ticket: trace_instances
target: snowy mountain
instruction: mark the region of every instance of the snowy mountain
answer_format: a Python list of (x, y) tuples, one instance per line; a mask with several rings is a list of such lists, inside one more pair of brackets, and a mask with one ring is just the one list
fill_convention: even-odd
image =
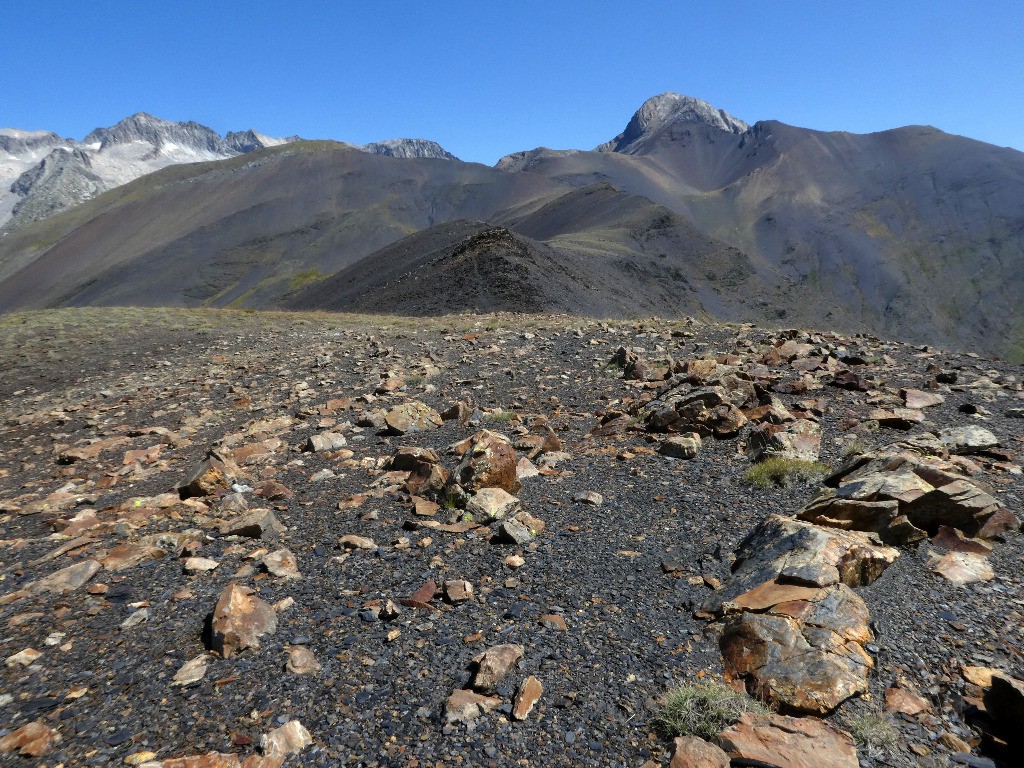
[[(81, 141), (62, 137), (53, 132), (0, 129), (0, 229), (9, 231), (75, 206), (103, 192), (170, 165), (219, 160), (300, 140), (298, 136), (274, 138), (253, 130), (229, 132), (223, 137), (211, 129), (193, 121), (182, 122), (166, 121), (140, 111), (109, 127), (95, 129)], [(353, 147), (367, 153), (402, 158), (458, 159), (435, 142), (422, 139), (392, 139)]]
[(228, 133), (225, 138), (199, 123), (166, 121), (141, 112), (105, 128), (97, 128), (80, 141), (61, 137), (53, 132), (0, 129), (0, 228), (12, 229), (72, 207), (100, 193), (170, 165), (218, 160), (263, 148), (295, 141), (298, 137), (272, 138), (252, 130)]

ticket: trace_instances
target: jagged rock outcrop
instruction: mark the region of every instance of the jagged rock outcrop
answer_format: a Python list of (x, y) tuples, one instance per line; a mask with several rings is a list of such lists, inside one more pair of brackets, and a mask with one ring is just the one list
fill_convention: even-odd
[(703, 100), (670, 92), (666, 92), (648, 99), (633, 116), (623, 132), (611, 140), (597, 147), (597, 152), (609, 152), (632, 153), (641, 146), (648, 137), (670, 124), (685, 123), (704, 124), (725, 132), (742, 134), (751, 126)]
[(358, 147), (362, 151), (372, 154), (401, 158), (428, 158), (452, 160), (459, 160), (456, 156), (446, 150), (436, 142), (422, 139), (410, 139), (406, 138), (374, 142)]

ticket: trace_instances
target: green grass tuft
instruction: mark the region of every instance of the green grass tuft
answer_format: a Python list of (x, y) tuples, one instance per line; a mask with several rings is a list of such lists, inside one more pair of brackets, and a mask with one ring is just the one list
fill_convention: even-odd
[(768, 713), (768, 708), (745, 693), (738, 692), (726, 685), (714, 682), (684, 684), (666, 694), (660, 712), (655, 717), (655, 725), (666, 737), (693, 735), (710, 741), (716, 739), (723, 730), (737, 721), (746, 712)]
[(822, 463), (776, 457), (772, 457), (753, 465), (745, 474), (745, 481), (752, 485), (764, 488), (774, 485), (786, 485), (792, 483), (816, 481), (829, 472), (829, 468)]
[(899, 743), (900, 735), (896, 727), (881, 713), (868, 712), (846, 716), (842, 720), (842, 724), (850, 733), (859, 747), (871, 750), (891, 750)]

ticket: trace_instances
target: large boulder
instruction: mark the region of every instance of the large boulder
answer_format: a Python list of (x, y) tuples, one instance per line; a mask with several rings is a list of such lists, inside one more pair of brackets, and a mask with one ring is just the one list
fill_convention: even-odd
[(459, 463), (453, 474), (453, 480), (467, 492), (475, 492), (482, 488), (493, 487), (500, 488), (512, 494), (517, 493), (520, 489), (516, 468), (517, 462), (516, 453), (511, 443), (499, 435), (488, 430), (481, 430), (471, 437)]
[[(905, 451), (897, 453), (866, 454), (827, 478), (826, 483), (835, 487), (834, 498), (848, 503), (844, 512), (839, 505), (825, 498), (817, 500), (799, 516), (826, 525), (830, 524), (879, 532), (884, 538), (897, 542), (917, 540), (945, 525), (957, 529), (970, 536), (990, 537), (1019, 527), (1019, 521), (1000, 505), (999, 501), (975, 480), (961, 473), (956, 466), (940, 458)], [(892, 506), (865, 507), (861, 502), (896, 502), (896, 516), (892, 515)]]
[(764, 583), (776, 580), (797, 585), (817, 587), (829, 587), (841, 583), (854, 588), (872, 583), (899, 555), (898, 550), (882, 545), (874, 534), (825, 528), (778, 515), (772, 515), (755, 528), (741, 544), (737, 551), (733, 574), (715, 594), (708, 608), (712, 610)]
[(848, 698), (866, 691), (873, 662), (862, 645), (872, 639), (867, 606), (845, 583), (826, 588), (811, 588), (768, 582), (735, 599), (730, 608), (739, 612), (727, 618), (720, 643), (727, 675), (744, 681), (751, 694), (787, 711), (811, 714), (827, 714)]

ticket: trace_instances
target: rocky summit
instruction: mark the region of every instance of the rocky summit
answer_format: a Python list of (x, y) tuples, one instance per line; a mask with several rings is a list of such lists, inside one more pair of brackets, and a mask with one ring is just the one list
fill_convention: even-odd
[(1019, 367), (972, 353), (947, 353), (864, 335), (678, 320), (600, 321), (561, 315), (459, 315), (415, 318), (212, 310), (82, 308), (8, 314), (0, 318), (0, 751), (3, 765), (277, 768), (284, 766), (750, 766), (854, 768), (1020, 765), (1024, 727), (1024, 545), (1019, 530), (1024, 494), (1024, 384)]

